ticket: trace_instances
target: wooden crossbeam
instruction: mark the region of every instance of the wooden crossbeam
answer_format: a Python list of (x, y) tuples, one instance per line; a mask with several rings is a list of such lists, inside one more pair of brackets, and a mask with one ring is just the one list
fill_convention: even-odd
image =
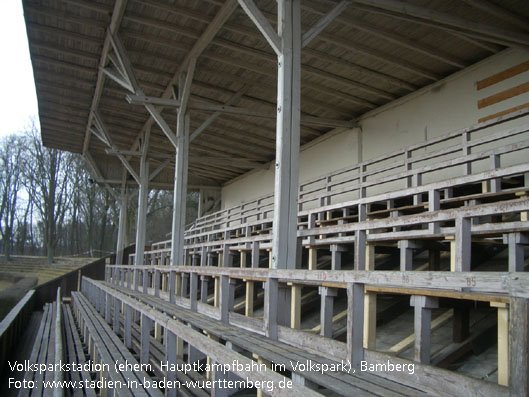
[[(237, 115), (273, 119), (277, 117), (276, 112), (264, 111), (240, 107), (221, 105), (216, 105), (193, 100), (189, 101), (188, 108), (192, 110), (197, 110), (233, 114)], [(309, 125), (342, 128), (354, 128), (357, 124), (353, 121), (322, 118), (305, 115), (301, 115), (301, 123)], [(149, 104), (166, 107), (173, 107), (180, 108), (182, 104), (177, 100), (135, 95), (127, 95), (126, 100), (132, 104)]]

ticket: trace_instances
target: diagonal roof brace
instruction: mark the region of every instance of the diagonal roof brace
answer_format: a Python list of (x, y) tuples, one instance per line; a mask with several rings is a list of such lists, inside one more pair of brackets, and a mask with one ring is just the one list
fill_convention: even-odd
[(350, 0), (343, 0), (337, 4), (326, 14), (321, 18), (302, 35), (302, 48), (306, 46), (320, 33), (331, 23), (344, 11), (348, 8), (351, 4)]
[(98, 110), (94, 110), (92, 117), (92, 126), (88, 129), (93, 133), (113, 150), (124, 166), (134, 178), (139, 185), (140, 180), (138, 175), (126, 158), (120, 153), (118, 148), (114, 145), (112, 139), (104, 122)]
[[(118, 73), (113, 73), (107, 66), (103, 70), (104, 73), (133, 94), (140, 96), (144, 95), (133, 70), (130, 60), (122, 43), (117, 34), (108, 32), (109, 39), (114, 53), (109, 54), (109, 58), (116, 69)], [(164, 119), (159, 110), (151, 104), (143, 103), (146, 109), (157, 124), (176, 149), (178, 145), (175, 133)], [(194, 70), (195, 62), (190, 63)], [(120, 79), (118, 74), (123, 77)]]
[(271, 24), (259, 9), (253, 0), (238, 0), (240, 5), (248, 16), (256, 26), (278, 56), (282, 55), (281, 54), (281, 40), (279, 35), (275, 31)]

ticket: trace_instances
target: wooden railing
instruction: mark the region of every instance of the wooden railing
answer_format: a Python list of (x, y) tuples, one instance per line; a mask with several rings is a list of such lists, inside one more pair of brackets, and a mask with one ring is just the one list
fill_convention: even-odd
[[(493, 131), (497, 127), (519, 119), (525, 120), (529, 113), (528, 109), (517, 112), (431, 139), (421, 143), (335, 171), (325, 176), (317, 177), (301, 183), (299, 188), (298, 205), (300, 211), (350, 200), (352, 198), (362, 198), (377, 194), (443, 180), (456, 176), (471, 174), (477, 170), (493, 170), (501, 168), (502, 160), (513, 162), (508, 157), (515, 153), (524, 151), (527, 155), (517, 153), (517, 163), (524, 163), (529, 154), (529, 122), (498, 132)], [(250, 222), (273, 218), (273, 193), (238, 205), (197, 219), (187, 231), (188, 236), (198, 233)], [(494, 184), (491, 189), (497, 189)]]
[[(509, 389), (430, 366), (423, 365), (421, 361), (415, 360), (416, 376), (408, 377), (402, 373), (398, 374), (401, 382), (438, 390), (443, 385), (442, 390), (449, 395), (486, 396), (526, 393), (528, 388), (519, 379), (527, 370), (527, 328), (529, 289), (529, 273), (467, 272), (338, 271), (283, 270), (179, 266), (109, 266), (112, 270), (108, 281), (118, 286), (138, 290), (140, 286), (134, 282), (148, 279), (138, 275), (143, 272), (151, 274), (152, 284), (142, 285), (144, 293), (159, 296), (180, 306), (229, 324), (302, 348), (306, 348), (325, 353), (326, 357), (336, 360), (350, 360), (355, 366), (363, 359), (373, 363), (394, 362), (409, 365), (410, 361), (370, 349), (364, 348), (364, 321), (370, 321), (364, 310), (364, 301), (370, 293), (398, 293), (413, 296), (414, 307), (419, 316), (438, 298), (489, 302), (500, 310), (507, 310), (510, 333), (504, 334), (498, 339), (499, 349), (506, 349), (510, 363), (518, 363), (516, 367), (502, 368), (508, 379)], [(347, 343), (342, 342), (283, 325), (279, 317), (277, 288), (292, 288), (292, 295), (300, 285), (318, 287), (321, 294), (333, 289), (346, 289), (348, 298), (347, 319)], [(265, 290), (263, 319), (240, 315), (234, 312), (233, 297), (236, 281), (246, 283), (262, 282)], [(199, 295), (199, 280), (207, 286), (207, 279), (215, 280), (216, 303), (212, 306)], [(173, 294), (167, 286), (163, 288), (159, 278), (181, 282), (181, 287)], [(113, 296), (125, 296), (102, 284), (86, 280), (90, 284)], [(415, 334), (420, 335), (422, 326), (429, 328), (429, 320), (415, 322)], [(429, 340), (420, 342), (419, 349), (430, 351)], [(329, 310), (322, 299), (322, 311)], [(322, 322), (327, 321), (330, 316), (321, 315)], [(386, 373), (389, 378), (396, 374)], [(185, 338), (185, 333), (176, 334)], [(201, 283), (200, 292), (205, 287)]]
[(0, 323), (0, 374), (3, 374), (7, 367), (6, 364), (12, 358), (12, 354), (17, 345), (29, 320), (32, 310), (33, 312), (34, 295), (35, 291), (30, 289), (24, 296), (10, 311)]
[[(524, 232), (529, 229), (527, 218), (529, 185), (525, 177), (529, 172), (529, 163), (492, 170), (443, 181), (325, 206), (299, 212), (298, 232), (299, 244), (310, 247), (341, 245), (356, 245), (355, 251), (360, 253), (364, 249), (357, 245), (386, 240), (394, 242), (430, 238), (446, 241), (448, 236), (464, 233), (464, 252), (456, 256), (458, 263), (453, 264), (454, 268), (468, 267), (470, 236), (494, 236), (501, 239), (503, 235)], [(228, 264), (231, 253), (237, 251), (266, 250), (271, 248), (271, 220), (260, 220), (214, 230), (200, 232), (185, 238), (189, 264), (208, 265), (208, 256), (219, 253)], [(144, 264), (169, 264), (170, 242), (165, 242), (145, 252)], [(516, 177), (521, 181), (517, 187), (482, 193), (482, 186), (489, 186)], [(497, 214), (511, 215), (509, 219), (492, 222), (490, 217)], [(459, 188), (466, 189), (474, 188), (478, 193), (456, 195)], [(363, 257), (356, 255), (355, 268), (364, 268)], [(259, 259), (258, 253), (254, 253), (251, 258)], [(520, 267), (512, 262), (512, 268)], [(454, 244), (460, 240), (451, 239)], [(130, 264), (134, 263), (132, 253)]]

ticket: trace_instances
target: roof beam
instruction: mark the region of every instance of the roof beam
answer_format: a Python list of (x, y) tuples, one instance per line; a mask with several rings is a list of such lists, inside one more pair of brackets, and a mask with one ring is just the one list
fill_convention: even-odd
[[(188, 105), (189, 109), (235, 114), (243, 116), (247, 116), (274, 119), (276, 118), (276, 112), (254, 110), (241, 107), (228, 106), (224, 105), (217, 105), (202, 103), (195, 101), (190, 101)], [(302, 115), (301, 120), (302, 124), (322, 126), (338, 128), (352, 128), (356, 126), (356, 123), (352, 121), (328, 119)], [(132, 104), (145, 104), (160, 105), (164, 107), (174, 107), (178, 108), (181, 106), (181, 102), (177, 100), (150, 97), (134, 95), (127, 95), (126, 100)]]
[(248, 168), (252, 169), (256, 168), (265, 169), (269, 168), (269, 164), (262, 164), (257, 162), (249, 161), (248, 159), (240, 157), (220, 157), (198, 156), (190, 156), (190, 162), (195, 162), (207, 165), (216, 165), (233, 167), (249, 169)]
[(443, 30), (459, 32), (474, 37), (512, 47), (529, 48), (529, 35), (524, 33), (502, 29), (496, 27), (475, 22), (431, 9), (406, 3), (400, 0), (353, 0), (354, 6), (361, 5), (368, 6), (367, 11), (377, 12), (399, 18), (403, 18), (415, 22), (438, 28)]
[[(107, 58), (110, 48), (110, 39), (108, 34), (105, 39), (100, 59), (96, 85), (93, 97), (86, 129), (85, 134), (85, 139), (83, 145), (83, 153), (88, 150), (90, 139), (90, 128), (92, 124), (92, 118), (98, 106), (103, 91), (104, 83), (104, 77), (105, 75), (102, 70), (107, 62)], [(128, 0), (116, 0), (113, 10), (111, 21), (109, 27), (109, 32), (118, 32)]]
[(306, 46), (320, 33), (342, 13), (345, 9), (349, 7), (351, 3), (350, 0), (343, 0), (337, 4), (326, 14), (320, 19), (312, 26), (302, 35), (302, 49)]
[(265, 16), (262, 13), (256, 5), (253, 0), (238, 0), (242, 8), (255, 25), (278, 56), (281, 54), (281, 39)]

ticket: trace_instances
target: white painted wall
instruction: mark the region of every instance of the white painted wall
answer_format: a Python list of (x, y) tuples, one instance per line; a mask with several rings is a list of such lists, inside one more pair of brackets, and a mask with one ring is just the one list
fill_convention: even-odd
[[(395, 151), (409, 146), (477, 123), (479, 118), (522, 104), (529, 102), (529, 92), (479, 110), (477, 104), (478, 100), (509, 88), (529, 81), (529, 71), (479, 91), (476, 90), (476, 82), (513, 66), (529, 60), (529, 53), (519, 50), (507, 50), (468, 68), (432, 85), (366, 114), (360, 121), (361, 130), (334, 131), (302, 148), (300, 155), (300, 181), (302, 182), (357, 163)], [(225, 185), (222, 190), (222, 208), (228, 208), (273, 192), (274, 180), (274, 169), (271, 164), (270, 169), (251, 172)]]

